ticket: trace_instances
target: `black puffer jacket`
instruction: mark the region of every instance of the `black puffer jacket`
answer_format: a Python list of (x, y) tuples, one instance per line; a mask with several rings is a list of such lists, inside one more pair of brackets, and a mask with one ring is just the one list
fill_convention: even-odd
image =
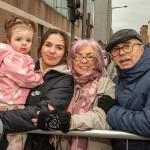
[[(37, 110), (39, 110), (39, 111), (48, 109), (48, 104), (50, 103), (55, 109), (66, 110), (68, 106), (73, 95), (73, 87), (74, 87), (73, 83), (73, 79), (71, 75), (58, 72), (59, 71), (51, 70), (44, 75), (44, 83), (41, 85), (31, 90), (27, 100), (27, 103), (25, 109), (18, 110), (14, 110), (2, 112), (0, 114), (0, 118), (1, 118), (4, 125), (4, 129), (5, 133), (10, 133), (23, 132), (38, 129), (32, 124), (31, 119), (36, 117)], [(38, 65), (36, 69), (40, 69)], [(34, 149), (38, 150), (38, 147)], [(41, 148), (41, 150), (44, 150), (44, 148)], [(29, 148), (30, 150), (33, 148)], [(44, 135), (41, 136), (45, 137)], [(42, 139), (39, 140), (42, 141)]]

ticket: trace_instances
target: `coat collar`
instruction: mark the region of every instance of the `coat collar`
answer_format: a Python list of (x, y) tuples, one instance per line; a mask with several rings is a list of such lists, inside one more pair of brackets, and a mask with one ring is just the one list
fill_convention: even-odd
[(36, 69), (41, 70), (43, 73), (44, 75), (48, 73), (48, 72), (52, 70), (60, 73), (71, 75), (71, 71), (65, 63), (63, 64), (61, 64), (52, 68), (48, 68), (43, 72), (43, 69), (41, 63), (42, 65), (42, 59), (40, 58), (36, 63)]
[(117, 66), (117, 71), (119, 78), (120, 81), (126, 84), (131, 83), (132, 83), (139, 78), (149, 70), (150, 70), (150, 47), (146, 46), (145, 45), (145, 49), (143, 54), (140, 59), (132, 68), (128, 69), (119, 69)]

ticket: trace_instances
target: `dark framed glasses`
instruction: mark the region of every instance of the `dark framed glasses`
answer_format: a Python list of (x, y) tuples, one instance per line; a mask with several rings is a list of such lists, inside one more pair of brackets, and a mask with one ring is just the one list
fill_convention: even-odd
[(120, 50), (122, 49), (125, 53), (129, 53), (133, 51), (134, 44), (135, 45), (139, 45), (140, 46), (144, 44), (138, 43), (129, 43), (127, 44), (123, 45), (125, 46), (119, 47), (115, 47), (111, 49), (111, 54), (114, 58), (115, 57), (120, 55)]

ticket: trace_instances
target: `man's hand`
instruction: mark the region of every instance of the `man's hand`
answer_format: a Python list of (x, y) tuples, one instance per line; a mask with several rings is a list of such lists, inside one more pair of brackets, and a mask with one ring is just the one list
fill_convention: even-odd
[(107, 114), (107, 113), (111, 107), (115, 106), (116, 104), (116, 100), (112, 99), (111, 97), (107, 95), (104, 95), (98, 99), (98, 103), (97, 106), (104, 110), (105, 113)]

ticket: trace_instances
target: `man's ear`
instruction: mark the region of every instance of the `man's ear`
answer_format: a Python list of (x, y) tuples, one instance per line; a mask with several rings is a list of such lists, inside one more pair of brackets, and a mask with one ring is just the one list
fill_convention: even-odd
[(144, 45), (141, 46), (141, 51), (144, 52)]

